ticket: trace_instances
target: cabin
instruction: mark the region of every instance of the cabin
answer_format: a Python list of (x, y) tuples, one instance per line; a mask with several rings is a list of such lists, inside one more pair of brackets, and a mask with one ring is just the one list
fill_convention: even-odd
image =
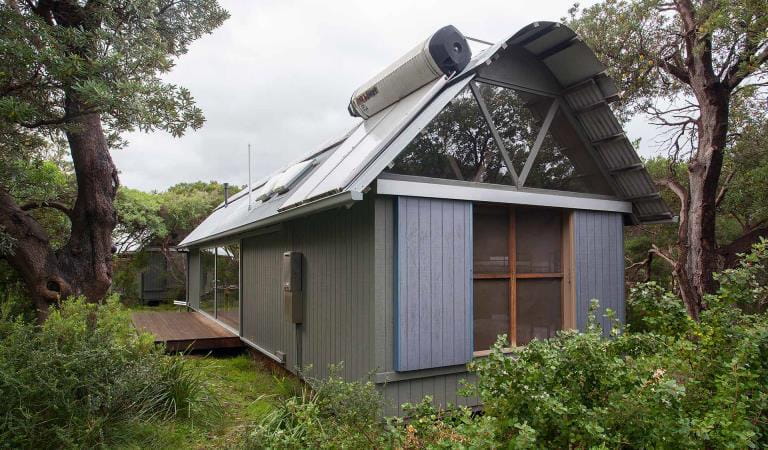
[[(600, 309), (611, 308), (622, 321), (625, 314), (623, 227), (673, 220), (671, 215), (609, 105), (620, 93), (591, 50), (567, 26), (551, 22), (537, 22), (476, 53), (460, 71), (438, 77), (368, 117), (344, 135), (330, 141), (222, 204), (179, 245), (188, 250), (188, 305), (235, 332), (243, 342), (297, 374), (326, 377), (330, 365), (344, 363), (340, 373), (347, 380), (371, 378), (382, 390), (392, 414), (401, 414), (400, 404), (431, 395), (437, 404), (477, 405), (478, 400), (457, 395), (462, 379), (471, 379), (465, 366), (475, 358), (483, 358), (499, 335), (507, 335), (510, 347), (553, 336), (559, 330), (585, 328), (590, 300), (599, 299)], [(368, 88), (364, 100), (377, 92)]]

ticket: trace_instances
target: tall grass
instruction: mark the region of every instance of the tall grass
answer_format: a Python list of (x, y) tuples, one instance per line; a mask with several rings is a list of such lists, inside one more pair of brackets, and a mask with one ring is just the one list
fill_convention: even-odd
[(127, 429), (126, 424), (183, 417), (205, 420), (217, 411), (216, 401), (207, 391), (200, 372), (180, 357), (167, 356), (153, 344), (152, 336), (136, 333), (130, 322), (129, 314), (114, 298), (101, 305), (89, 304), (81, 299), (74, 299), (63, 303), (41, 327), (20, 320), (0, 322), (0, 443), (10, 447), (36, 448), (89, 447), (107, 445), (114, 439), (120, 439), (114, 432)]

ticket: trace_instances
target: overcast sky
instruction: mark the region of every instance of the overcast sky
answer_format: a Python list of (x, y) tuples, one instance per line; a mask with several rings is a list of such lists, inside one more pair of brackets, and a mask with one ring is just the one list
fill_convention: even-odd
[[(566, 14), (574, 0), (544, 0), (536, 2), (504, 1), (439, 1), (391, 0), (383, 2), (345, 1), (219, 0), (232, 16), (219, 29), (195, 42), (167, 77), (169, 82), (180, 84), (190, 89), (207, 120), (202, 128), (177, 139), (163, 132), (128, 134), (128, 148), (112, 152), (123, 185), (144, 190), (162, 190), (181, 181), (214, 180), (236, 184), (247, 184), (247, 145), (251, 142), (254, 156), (253, 179), (257, 180), (348, 129), (358, 120), (349, 116), (345, 108), (354, 89), (443, 25), (453, 24), (466, 35), (494, 42), (503, 39), (529, 23), (539, 20), (557, 21)], [(641, 153), (650, 154), (652, 128), (635, 119), (627, 131), (631, 139), (643, 137)], [(583, 7), (594, 2), (582, 0)]]

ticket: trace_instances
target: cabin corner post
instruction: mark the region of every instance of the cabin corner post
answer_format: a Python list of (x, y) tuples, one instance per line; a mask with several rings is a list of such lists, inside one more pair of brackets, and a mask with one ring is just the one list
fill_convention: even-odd
[(574, 212), (566, 209), (563, 213), (563, 231), (562, 244), (563, 272), (562, 295), (562, 306), (563, 330), (570, 330), (577, 329), (576, 314), (576, 297), (575, 274), (575, 260), (574, 243), (575, 239), (574, 232)]

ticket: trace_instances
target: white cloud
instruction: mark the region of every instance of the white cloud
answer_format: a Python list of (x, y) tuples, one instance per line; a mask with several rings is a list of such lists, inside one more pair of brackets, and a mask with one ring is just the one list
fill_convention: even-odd
[[(535, 20), (560, 20), (574, 0), (536, 2), (500, 1), (390, 1), (378, 4), (356, 1), (313, 2), (309, 1), (261, 1), (231, 0), (220, 2), (232, 15), (222, 27), (196, 42), (167, 77), (168, 81), (189, 87), (208, 120), (202, 128), (178, 139), (161, 132), (149, 134), (133, 133), (127, 135), (129, 147), (112, 153), (124, 185), (145, 190), (165, 188), (180, 181), (213, 180), (241, 184), (247, 183), (247, 144), (251, 143), (254, 150), (254, 180), (262, 177), (351, 127), (357, 121), (347, 114), (346, 105), (353, 90), (441, 26), (453, 24), (466, 35), (497, 42)], [(647, 135), (647, 126), (634, 122), (629, 134)]]

